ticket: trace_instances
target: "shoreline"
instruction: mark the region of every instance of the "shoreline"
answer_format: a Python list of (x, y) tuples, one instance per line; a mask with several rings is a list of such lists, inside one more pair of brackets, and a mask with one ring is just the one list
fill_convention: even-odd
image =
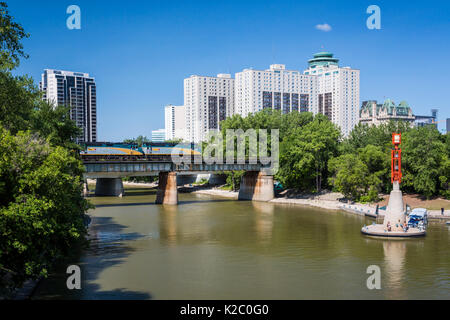
[[(282, 204), (296, 205), (316, 207), (329, 210), (343, 210), (362, 215), (366, 214), (372, 217), (376, 218), (375, 209), (376, 211), (376, 206), (371, 205), (357, 204), (349, 205), (337, 200), (340, 194), (330, 192), (316, 196), (314, 195), (303, 196), (303, 198), (299, 197), (286, 197), (288, 196), (277, 197), (269, 201), (269, 203)], [(189, 193), (210, 195), (223, 197), (237, 199), (239, 192), (235, 192), (212, 187), (199, 189), (194, 187), (190, 188), (183, 187), (183, 191)]]
[[(306, 195), (298, 195), (291, 197), (285, 195), (269, 201), (270, 203), (307, 206), (336, 211), (340, 210), (363, 216), (366, 216), (375, 219), (380, 218), (384, 218), (385, 210), (379, 210), (378, 216), (376, 213), (376, 204), (347, 203), (337, 200), (343, 197), (340, 193), (324, 192), (318, 195), (304, 194)], [(223, 190), (212, 187), (205, 188), (199, 187), (182, 187), (184, 193), (202, 194), (225, 197), (226, 198), (238, 199), (238, 192)], [(443, 221), (450, 220), (450, 210), (445, 210), (443, 216), (439, 210), (428, 210), (428, 220)]]
[[(327, 191), (323, 191), (318, 194), (295, 193), (285, 190), (277, 197), (269, 201), (270, 203), (307, 206), (336, 211), (341, 210), (355, 214), (372, 218), (384, 218), (385, 210), (379, 210), (379, 215), (376, 214), (376, 204), (347, 203), (339, 200), (343, 198), (343, 194)], [(177, 187), (180, 193), (190, 193), (217, 196), (237, 200), (239, 192), (219, 189), (219, 186), (199, 185), (186, 185)], [(450, 210), (444, 210), (444, 215), (442, 215), (440, 210), (432, 210), (428, 209), (428, 220), (443, 221), (450, 221)], [(157, 182), (148, 183), (144, 182), (130, 182), (124, 181), (122, 185), (133, 187), (142, 187), (157, 188)], [(95, 180), (87, 182), (95, 183)]]

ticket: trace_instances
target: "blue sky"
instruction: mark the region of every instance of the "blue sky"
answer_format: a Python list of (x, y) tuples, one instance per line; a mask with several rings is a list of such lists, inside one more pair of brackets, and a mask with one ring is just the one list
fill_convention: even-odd
[[(239, 72), (244, 68), (266, 69), (271, 63), (283, 63), (289, 69), (304, 70), (313, 54), (323, 50), (331, 51), (341, 60), (340, 65), (361, 69), (361, 100), (390, 98), (397, 102), (407, 100), (415, 114), (430, 114), (430, 108), (439, 108), (439, 121), (450, 116), (450, 58), (450, 1), (279, 1), (230, 0), (226, 1), (149, 1), (63, 0), (45, 1), (13, 0), (7, 2), (13, 15), (32, 36), (23, 42), (30, 59), (23, 61), (16, 73), (28, 73), (38, 82), (44, 67), (89, 73), (97, 79), (98, 123), (99, 141), (117, 141), (142, 134), (150, 136), (152, 130), (164, 127), (164, 104), (183, 105), (183, 79), (193, 74), (210, 75)], [(376, 3), (381, 9), (381, 30), (370, 30), (366, 27), (367, 7)], [(68, 30), (66, 8), (74, 3), (81, 8), (81, 30)], [(330, 24), (331, 30), (327, 32), (316, 29), (317, 24)], [(440, 122), (439, 129), (445, 128), (445, 122)]]

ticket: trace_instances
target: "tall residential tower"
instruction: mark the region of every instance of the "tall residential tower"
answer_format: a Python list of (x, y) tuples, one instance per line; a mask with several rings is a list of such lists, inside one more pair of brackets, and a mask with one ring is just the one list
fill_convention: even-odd
[(76, 139), (76, 143), (93, 142), (97, 141), (97, 112), (96, 89), (95, 79), (90, 77), (88, 73), (81, 73), (49, 69), (45, 69), (40, 84), (40, 90), (44, 93), (43, 98), (54, 105), (62, 105), (70, 107), (70, 117), (82, 131), (81, 135)]
[(168, 140), (185, 139), (185, 122), (186, 124), (185, 118), (186, 114), (185, 110), (186, 110), (185, 106), (177, 106), (169, 105), (165, 107), (165, 139)]
[(339, 59), (333, 58), (333, 54), (328, 52), (322, 52), (314, 55), (313, 59), (309, 60), (309, 68), (303, 72), (306, 75), (312, 75), (317, 76), (318, 82), (318, 112), (327, 116), (331, 121), (339, 126), (344, 136), (347, 136), (359, 121), (360, 87), (360, 71), (349, 67), (341, 67), (338, 65)]
[(283, 113), (295, 112), (312, 112), (317, 113), (317, 77), (305, 75), (298, 71), (286, 70), (284, 64), (272, 64), (269, 69), (263, 71), (261, 70), (245, 69), (241, 72), (236, 73), (235, 94), (235, 108), (234, 112), (244, 117), (264, 109), (269, 109), (282, 110)]
[(234, 81), (229, 74), (218, 74), (217, 77), (200, 76), (194, 75), (184, 80), (184, 103), (186, 115), (186, 136), (185, 141), (198, 143), (207, 139), (209, 130), (219, 130), (219, 123), (224, 120), (229, 116), (233, 114), (234, 106)]

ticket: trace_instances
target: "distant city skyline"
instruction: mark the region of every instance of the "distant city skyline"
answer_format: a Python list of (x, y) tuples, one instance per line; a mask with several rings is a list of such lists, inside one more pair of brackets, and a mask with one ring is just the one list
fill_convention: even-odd
[[(326, 116), (339, 127), (343, 136), (347, 136), (358, 122), (360, 97), (360, 70), (339, 66), (339, 59), (329, 52), (321, 52), (315, 54), (308, 62), (308, 68), (303, 71), (288, 69), (282, 64), (273, 64), (266, 70), (257, 70), (248, 68), (236, 73), (234, 77), (229, 74), (219, 74), (215, 77), (197, 74), (184, 79), (184, 98), (186, 134), (183, 140), (198, 143), (208, 139), (208, 133), (212, 130), (218, 131), (220, 122), (234, 115), (247, 116), (265, 109), (279, 110), (284, 114), (295, 112), (311, 112), (315, 114), (320, 113)], [(171, 131), (173, 121), (166, 112), (166, 131)]]
[(151, 131), (164, 127), (164, 105), (183, 105), (183, 80), (193, 74), (213, 76), (220, 73), (234, 74), (246, 68), (265, 69), (271, 64), (284, 64), (295, 70), (305, 70), (312, 54), (321, 51), (330, 51), (340, 58), (342, 66), (348, 66), (361, 70), (361, 101), (375, 99), (382, 101), (388, 98), (398, 102), (405, 99), (412, 106), (415, 114), (428, 115), (431, 109), (438, 109), (439, 130), (445, 130), (445, 119), (450, 117), (450, 110), (447, 97), (450, 64), (441, 59), (450, 52), (450, 44), (446, 40), (450, 26), (448, 15), (450, 4), (446, 2), (411, 3), (407, 1), (379, 2), (382, 22), (381, 30), (369, 30), (366, 26), (368, 2), (320, 1), (308, 3), (258, 1), (258, 6), (252, 1), (135, 2), (127, 4), (80, 0), (76, 3), (81, 9), (81, 30), (69, 30), (66, 26), (66, 9), (69, 4), (58, 1), (31, 2), (23, 0), (8, 1), (10, 12), (32, 36), (23, 42), (30, 59), (24, 60), (14, 74), (30, 74), (38, 84), (43, 69), (71, 70), (87, 72), (96, 79), (97, 91), (98, 141), (119, 141), (126, 138), (151, 135)]

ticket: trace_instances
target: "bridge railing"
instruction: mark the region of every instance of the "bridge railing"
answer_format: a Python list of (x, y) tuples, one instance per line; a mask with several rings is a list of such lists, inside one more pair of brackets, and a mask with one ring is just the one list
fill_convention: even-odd
[[(94, 164), (99, 163), (173, 163), (177, 164), (180, 162), (174, 162), (171, 155), (149, 155), (145, 156), (137, 155), (81, 155), (82, 162), (86, 164), (90, 163)], [(232, 163), (227, 163), (227, 159), (223, 159), (223, 163), (217, 163), (213, 161), (209, 162), (205, 160), (202, 156), (194, 156), (185, 158), (182, 163), (188, 164), (199, 164), (203, 163), (218, 164), (266, 164), (270, 163), (271, 159), (269, 158), (252, 158), (238, 159), (234, 159)], [(184, 160), (188, 160), (187, 163)]]

